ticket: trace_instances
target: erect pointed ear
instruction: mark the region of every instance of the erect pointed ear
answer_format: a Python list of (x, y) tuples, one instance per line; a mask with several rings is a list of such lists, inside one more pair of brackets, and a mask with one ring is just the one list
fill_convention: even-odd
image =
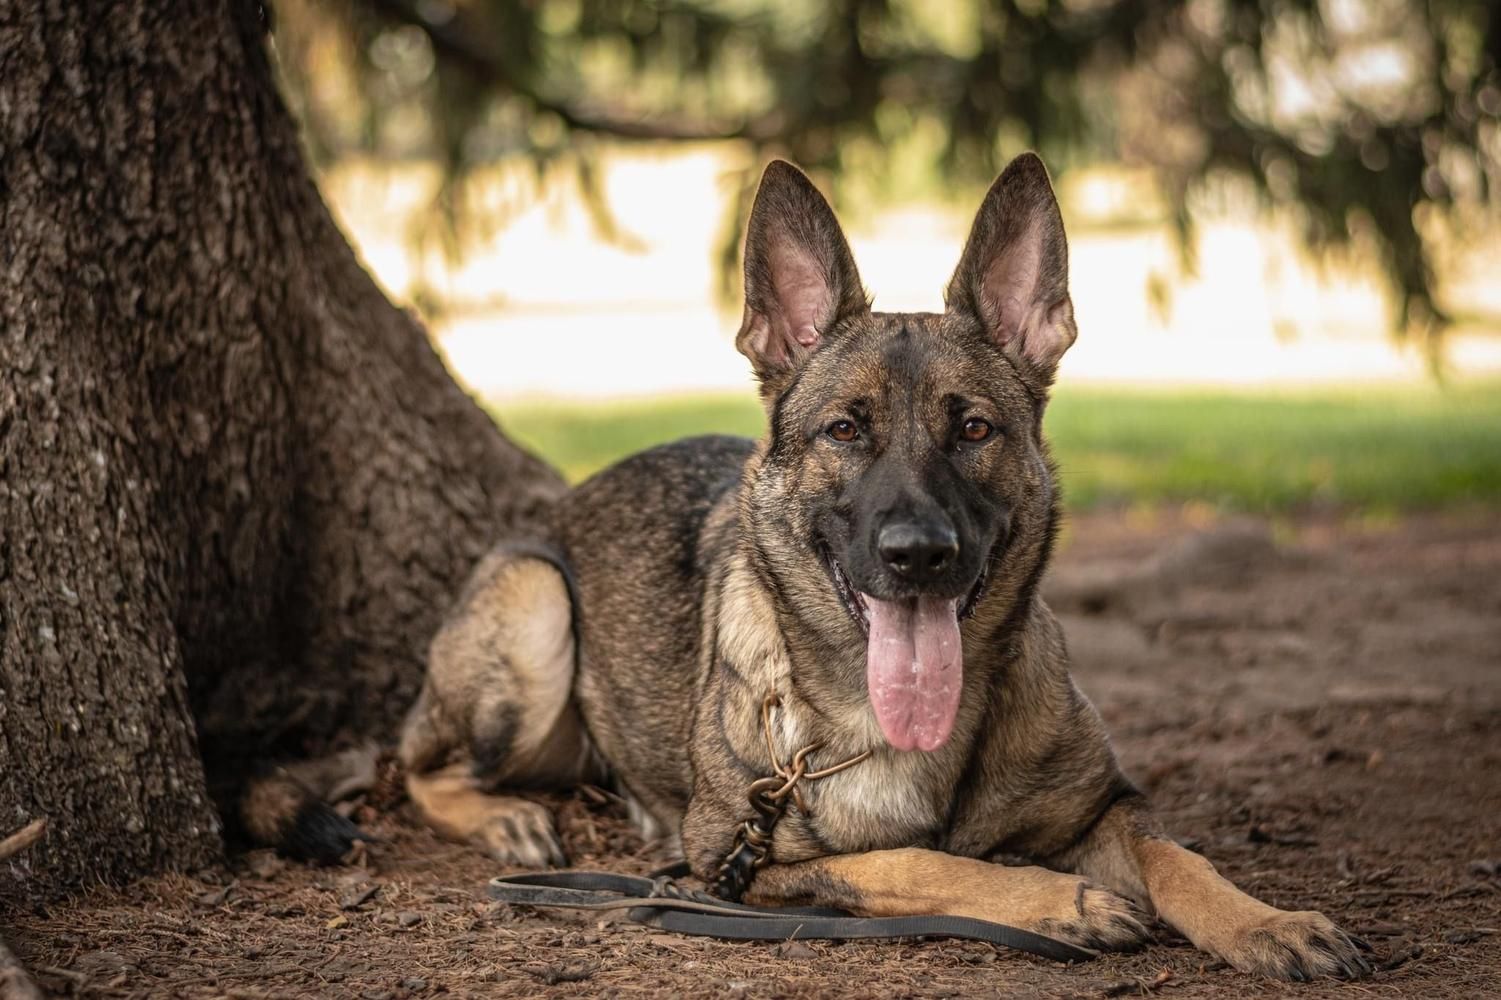
[(988, 334), (1012, 357), (1025, 363), (1050, 383), (1059, 359), (1078, 336), (1068, 290), (1067, 244), (1061, 214), (1044, 165), (1037, 155), (1028, 151), (1014, 159), (992, 185), (979, 210), (945, 298), (949, 311), (966, 311), (978, 319)]
[(774, 160), (764, 170), (747, 226), (744, 261), (745, 305), (743, 324), (735, 343), (764, 381), (799, 366), (837, 322), (870, 309), (847, 242), (829, 204), (800, 170), (786, 161)]

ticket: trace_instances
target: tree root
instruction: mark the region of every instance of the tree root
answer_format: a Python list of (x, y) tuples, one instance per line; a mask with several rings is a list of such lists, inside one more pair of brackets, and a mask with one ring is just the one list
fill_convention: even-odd
[(45, 833), (48, 821), (44, 817), (34, 820), (18, 831), (0, 841), (0, 862), (29, 848), (39, 841)]
[(44, 1000), (44, 995), (33, 982), (19, 962), (0, 940), (0, 1000)]

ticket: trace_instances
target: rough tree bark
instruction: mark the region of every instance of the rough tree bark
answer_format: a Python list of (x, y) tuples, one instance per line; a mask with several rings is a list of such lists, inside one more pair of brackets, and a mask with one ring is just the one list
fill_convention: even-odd
[(562, 487), (556, 473), (509, 442), (447, 374), (418, 323), (383, 298), (330, 218), (303, 163), (296, 127), (276, 91), (260, 6), (249, 0), (0, 0), (0, 713), (0, 834), (46, 816), (47, 838), (0, 870), (0, 899), (51, 893), (83, 882), (206, 863), (219, 853), (220, 822), (206, 789), (205, 769), (232, 774), (249, 757), (315, 751), (342, 732), (388, 735), (420, 682), (422, 648), (466, 569), (505, 531), (523, 526)]

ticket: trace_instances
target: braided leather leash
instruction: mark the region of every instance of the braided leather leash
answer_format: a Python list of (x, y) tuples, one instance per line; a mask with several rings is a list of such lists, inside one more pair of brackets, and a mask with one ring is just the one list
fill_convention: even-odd
[(674, 879), (688, 875), (687, 864), (676, 865), (647, 877), (584, 871), (525, 874), (491, 879), (488, 892), (493, 899), (510, 904), (590, 910), (627, 910), (627, 917), (637, 923), (679, 933), (735, 940), (762, 940), (945, 937), (978, 940), (1066, 963), (1094, 958), (1097, 952), (1025, 930), (972, 918), (949, 916), (856, 917), (837, 909), (810, 907), (762, 908), (739, 902), (759, 870), (769, 861), (773, 831), (791, 803), (805, 816), (808, 811), (799, 788), (801, 782), (821, 779), (858, 764), (870, 756), (870, 750), (823, 769), (809, 770), (808, 759), (822, 744), (810, 744), (797, 752), (789, 765), (778, 762), (771, 726), (771, 711), (781, 703), (773, 691), (762, 700), (761, 717), (767, 749), (775, 774), (751, 783), (748, 797), (754, 813), (737, 831), (731, 852), (720, 865), (712, 895), (680, 886)]
[(844, 940), (918, 937), (941, 937), (977, 940), (1034, 954), (1054, 961), (1077, 962), (1095, 957), (1097, 952), (1024, 930), (972, 918), (949, 916), (856, 917), (835, 909), (802, 907), (764, 908), (724, 900), (684, 887), (665, 875), (651, 878), (610, 873), (577, 871), (527, 874), (494, 878), (489, 884), (490, 898), (510, 904), (603, 911), (625, 909), (631, 921), (675, 933), (733, 940)]
[(731, 850), (719, 867), (714, 888), (715, 895), (734, 902), (740, 901), (757, 873), (768, 861), (775, 828), (785, 814), (790, 801), (805, 816), (810, 814), (799, 787), (801, 782), (821, 779), (859, 764), (872, 754), (867, 750), (840, 763), (818, 770), (808, 771), (808, 756), (821, 748), (821, 743), (810, 744), (797, 751), (790, 765), (778, 762), (771, 725), (771, 710), (781, 704), (778, 694), (773, 690), (764, 697), (761, 708), (761, 721), (768, 755), (775, 774), (751, 783), (747, 795), (754, 814), (737, 830)]

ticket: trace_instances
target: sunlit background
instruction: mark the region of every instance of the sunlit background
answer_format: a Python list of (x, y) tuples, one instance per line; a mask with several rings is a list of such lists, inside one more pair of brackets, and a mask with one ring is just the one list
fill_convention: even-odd
[(1373, 511), (1501, 502), (1501, 224), (1492, 194), (1501, 166), (1501, 17), (1485, 3), (1200, 1), (1148, 11), (1110, 0), (979, 3), (592, 0), (353, 0), (330, 8), (294, 0), (279, 6), (278, 51), (331, 207), (388, 294), (420, 309), (452, 371), (518, 436), (579, 478), (623, 453), (679, 434), (724, 430), (755, 434), (761, 425), (747, 363), (736, 353), (738, 234), (760, 165), (776, 154), (802, 162), (835, 202), (878, 310), (935, 310), (987, 181), (1016, 152), (1036, 146), (1050, 164), (1068, 225), (1079, 342), (1064, 360), (1050, 424), (1075, 506), (1189, 501), (1260, 510), (1326, 506)]
[[(410, 237), (434, 197), (438, 171), (429, 165), (368, 161), (339, 163), (325, 175), (324, 192), (375, 274), (396, 299), (434, 302), (431, 327), (453, 370), (472, 388), (499, 403), (532, 397), (623, 398), (714, 391), (750, 391), (749, 367), (733, 346), (739, 306), (721, 295), (717, 244), (744, 155), (704, 146), (694, 149), (622, 149), (603, 156), (602, 186), (619, 231), (604, 239), (580, 199), (566, 189), (546, 192), (452, 261), (441, 246), (416, 247)], [(1435, 373), (1421, 342), (1393, 335), (1390, 295), (1377, 269), (1352, 249), (1308, 252), (1292, 227), (1257, 212), (1252, 198), (1225, 191), (1221, 204), (1201, 213), (1191, 269), (1148, 179), (1115, 164), (1069, 170), (1056, 178), (1070, 236), (1071, 285), (1081, 334), (1060, 370), (1064, 384), (1237, 386), (1430, 381)], [(936, 310), (984, 188), (973, 188), (970, 210), (922, 201), (864, 206), (846, 226), (862, 276), (880, 310)], [(1494, 276), (1501, 249), (1500, 231), (1464, 251), (1439, 286), (1445, 301), (1461, 319), (1445, 331), (1441, 361), (1451, 379), (1501, 373), (1501, 282)], [(474, 178), (482, 199), (500, 202), (507, 186), (525, 184), (525, 167)]]

